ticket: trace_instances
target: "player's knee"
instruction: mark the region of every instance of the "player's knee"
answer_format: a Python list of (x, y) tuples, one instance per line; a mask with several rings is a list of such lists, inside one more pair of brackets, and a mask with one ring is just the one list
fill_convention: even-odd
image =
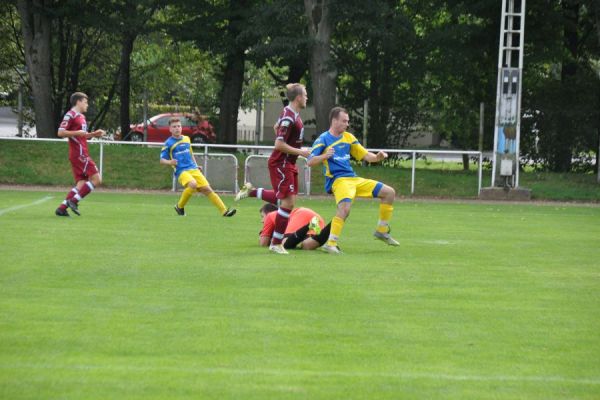
[(197, 189), (197, 183), (194, 181), (190, 181), (187, 185), (187, 187), (193, 190)]
[(92, 176), (90, 180), (92, 184), (96, 187), (102, 184), (102, 179), (99, 174), (95, 174), (97, 175)]
[(212, 188), (208, 185), (207, 186), (203, 186), (198, 188), (197, 191), (205, 195), (207, 195), (213, 192)]
[(345, 220), (349, 215), (350, 214), (351, 204), (350, 202), (343, 202), (338, 205), (337, 216)]
[(395, 190), (391, 187), (386, 185), (387, 190), (386, 193), (386, 198), (392, 201), (395, 199), (396, 194)]

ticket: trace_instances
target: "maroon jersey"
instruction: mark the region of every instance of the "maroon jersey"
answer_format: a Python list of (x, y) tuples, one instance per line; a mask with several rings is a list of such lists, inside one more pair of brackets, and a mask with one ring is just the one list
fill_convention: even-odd
[[(87, 125), (85, 117), (83, 114), (79, 113), (73, 109), (70, 109), (65, 115), (59, 127), (59, 130), (74, 131), (82, 130), (87, 132)], [(69, 159), (78, 159), (89, 158), (87, 142), (87, 137), (78, 136), (76, 137), (69, 137)]]
[[(294, 111), (291, 107), (286, 106), (278, 118), (279, 126), (276, 137), (276, 140), (283, 140), (289, 145), (296, 148), (301, 148), (303, 140), (304, 126), (299, 114)], [(295, 166), (296, 161), (298, 156), (274, 150), (269, 159), (269, 165), (274, 166), (279, 165), (284, 167), (289, 166)]]

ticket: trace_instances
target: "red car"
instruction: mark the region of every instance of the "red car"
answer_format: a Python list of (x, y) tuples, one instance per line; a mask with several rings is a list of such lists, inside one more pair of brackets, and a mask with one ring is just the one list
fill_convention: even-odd
[[(173, 117), (178, 117), (181, 121), (183, 134), (190, 137), (192, 143), (213, 143), (217, 140), (213, 127), (206, 118), (198, 114), (180, 113), (167, 113), (154, 116), (149, 119), (147, 125), (147, 142), (164, 142), (171, 136), (168, 120)], [(130, 125), (130, 131), (126, 138), (132, 141), (143, 141), (144, 123)]]

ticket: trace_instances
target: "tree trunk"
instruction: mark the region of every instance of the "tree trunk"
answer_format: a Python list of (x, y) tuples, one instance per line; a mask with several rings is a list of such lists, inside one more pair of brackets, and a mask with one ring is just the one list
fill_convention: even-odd
[(369, 142), (369, 146), (375, 148), (382, 147), (382, 138), (385, 128), (381, 124), (381, 98), (379, 90), (380, 88), (380, 76), (379, 71), (380, 61), (378, 47), (378, 42), (375, 40), (370, 40), (366, 51), (369, 64), (369, 80), (370, 82), (368, 92), (369, 107), (368, 108), (368, 117), (369, 125), (368, 130)]
[(120, 106), (120, 124), (122, 137), (126, 137), (130, 130), (130, 57), (133, 50), (133, 46), (136, 34), (125, 33), (122, 35), (121, 46), (121, 52), (119, 84)]
[(578, 67), (577, 63), (578, 59), (579, 37), (578, 29), (579, 21), (579, 14), (581, 6), (580, 1), (574, 0), (561, 3), (563, 15), (563, 36), (564, 46), (568, 53), (568, 58), (565, 59), (562, 66), (561, 75), (562, 92), (569, 95), (563, 98), (564, 105), (558, 115), (557, 122), (558, 139), (556, 148), (553, 156), (554, 162), (554, 166), (553, 170), (557, 172), (566, 172), (570, 171), (572, 162), (573, 143), (577, 124), (572, 118), (570, 110), (571, 104), (577, 104), (571, 102), (570, 98), (574, 99), (576, 95), (571, 89), (573, 88), (571, 81), (576, 78)]
[(469, 165), (470, 159), (468, 154), (462, 154), (463, 170), (464, 171), (468, 171), (469, 169)]
[(310, 51), (310, 69), (313, 91), (312, 96), (315, 109), (317, 134), (326, 131), (329, 127), (329, 122), (328, 118), (330, 110), (335, 106), (336, 82), (337, 72), (333, 63), (331, 52), (331, 40), (332, 28), (330, 18), (330, 0), (304, 0), (306, 14), (308, 18), (309, 34), (312, 41), (312, 45)]
[(235, 52), (230, 52), (227, 56), (223, 79), (223, 86), (220, 101), (220, 108), (218, 137), (221, 142), (225, 144), (237, 144), (237, 132), (238, 112), (241, 99), (245, 67), (245, 53), (244, 49), (235, 49)]
[[(598, 178), (598, 183), (600, 183), (600, 119), (598, 119), (598, 126), (595, 127), (598, 131), (598, 147), (596, 147), (596, 175)], [(600, 4), (596, 3), (595, 9), (596, 19), (596, 32), (598, 35), (598, 45), (600, 45)], [(600, 92), (598, 92), (598, 98), (600, 101)]]
[(25, 59), (33, 96), (37, 136), (44, 138), (56, 137), (58, 127), (55, 124), (55, 118), (52, 99), (53, 92), (52, 87), (51, 60), (51, 24), (50, 17), (44, 11), (48, 2), (44, 0), (18, 0), (17, 5), (21, 20), (25, 49)]
[(77, 30), (75, 45), (74, 53), (72, 61), (70, 74), (68, 86), (67, 85), (68, 94), (78, 90), (79, 82), (79, 77), (81, 70), (81, 59), (84, 46), (83, 39), (84, 39), (83, 30), (81, 28)]
[(107, 96), (107, 100), (94, 117), (89, 124), (90, 130), (95, 130), (97, 127), (102, 126), (103, 121), (111, 105), (119, 83), (120, 71), (117, 71), (113, 80), (111, 87)]

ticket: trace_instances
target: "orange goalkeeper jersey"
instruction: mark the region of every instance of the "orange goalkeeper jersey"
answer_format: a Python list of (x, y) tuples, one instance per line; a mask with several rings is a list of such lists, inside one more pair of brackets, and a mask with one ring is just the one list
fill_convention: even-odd
[[(325, 226), (323, 218), (311, 209), (300, 207), (292, 210), (286, 230), (284, 234), (292, 233), (309, 223), (311, 219), (316, 215), (319, 219), (319, 224), (322, 229)], [(262, 237), (271, 237), (275, 227), (275, 220), (277, 212), (276, 210), (266, 215), (260, 235)]]

